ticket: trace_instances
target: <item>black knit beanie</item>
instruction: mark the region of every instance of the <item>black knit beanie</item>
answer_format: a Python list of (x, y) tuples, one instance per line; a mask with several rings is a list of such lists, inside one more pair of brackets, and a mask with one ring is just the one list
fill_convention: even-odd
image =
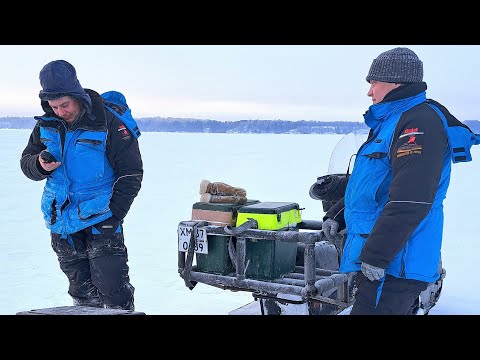
[(366, 81), (370, 83), (371, 80), (390, 83), (402, 83), (423, 82), (423, 63), (413, 51), (407, 48), (398, 47), (382, 53), (375, 59), (374, 59), (369, 71)]

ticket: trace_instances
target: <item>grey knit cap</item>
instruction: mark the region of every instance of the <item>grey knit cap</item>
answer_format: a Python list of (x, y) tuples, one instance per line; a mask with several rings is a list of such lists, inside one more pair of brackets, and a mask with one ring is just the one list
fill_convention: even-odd
[(407, 48), (398, 47), (381, 53), (376, 59), (374, 59), (365, 81), (369, 82), (373, 80), (390, 83), (400, 83), (423, 82), (423, 63), (413, 51)]

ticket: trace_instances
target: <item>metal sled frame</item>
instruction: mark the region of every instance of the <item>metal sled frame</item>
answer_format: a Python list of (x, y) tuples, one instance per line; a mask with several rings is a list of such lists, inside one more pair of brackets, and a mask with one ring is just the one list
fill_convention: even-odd
[[(299, 295), (304, 303), (318, 302), (333, 305), (338, 310), (333, 313), (338, 313), (354, 303), (349, 290), (349, 276), (335, 271), (315, 267), (315, 243), (326, 239), (321, 230), (321, 221), (304, 220), (297, 225), (298, 231), (277, 231), (249, 229), (236, 234), (236, 244), (235, 271), (227, 275), (221, 275), (197, 271), (197, 267), (193, 265), (194, 249), (196, 231), (191, 231), (190, 245), (187, 253), (178, 251), (178, 271), (188, 288), (193, 289), (197, 282), (233, 291), (246, 291), (251, 292), (255, 299), (273, 299), (280, 302), (295, 303), (299, 302), (281, 298), (277, 294)], [(246, 278), (245, 274), (246, 268), (246, 240), (251, 238), (273, 241), (304, 243), (304, 266), (296, 266), (294, 271), (278, 279), (267, 281)], [(208, 235), (225, 235), (226, 242), (232, 235), (221, 226), (211, 226), (208, 222), (200, 221), (190, 221), (191, 226), (204, 228)], [(335, 298), (324, 295), (333, 293), (336, 288)], [(342, 247), (336, 245), (340, 255)]]

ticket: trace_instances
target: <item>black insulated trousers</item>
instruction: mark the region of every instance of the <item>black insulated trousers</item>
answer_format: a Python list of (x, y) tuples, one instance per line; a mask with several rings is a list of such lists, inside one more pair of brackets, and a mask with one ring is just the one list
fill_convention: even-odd
[(122, 222), (112, 217), (97, 224), (70, 235), (65, 239), (61, 239), (59, 234), (51, 233), (51, 245), (57, 255), (60, 267), (69, 280), (69, 294), (73, 299), (74, 305), (102, 307), (130, 310), (134, 310), (134, 287), (130, 284), (127, 249), (124, 243), (123, 229)]

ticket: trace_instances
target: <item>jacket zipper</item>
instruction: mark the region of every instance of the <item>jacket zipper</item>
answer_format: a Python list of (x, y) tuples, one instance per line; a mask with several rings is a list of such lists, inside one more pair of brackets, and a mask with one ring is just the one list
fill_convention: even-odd
[[(64, 128), (64, 139), (62, 147), (62, 160), (64, 175), (65, 179), (69, 179), (66, 172), (65, 155), (65, 148), (67, 139), (67, 134), (68, 130), (66, 126), (62, 121), (61, 123)], [(60, 209), (61, 213), (63, 213), (70, 203), (69, 192), (67, 192), (67, 197), (65, 201), (62, 205)], [(69, 188), (69, 184), (68, 183), (68, 187), (67, 190)]]
[(406, 250), (406, 246), (403, 250), (401, 261), (401, 267), (400, 276), (401, 278), (405, 278), (405, 264)]

